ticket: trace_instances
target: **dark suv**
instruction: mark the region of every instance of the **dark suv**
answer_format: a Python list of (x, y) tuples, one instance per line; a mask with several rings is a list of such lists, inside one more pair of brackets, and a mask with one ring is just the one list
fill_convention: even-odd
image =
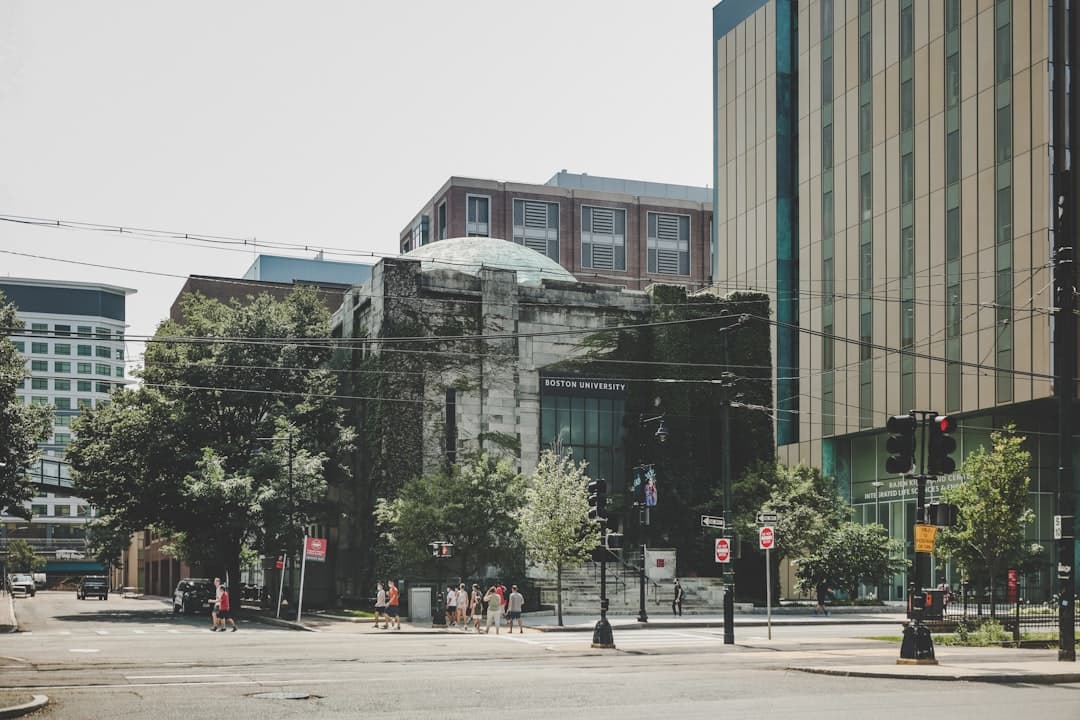
[(180, 580), (174, 592), (173, 601), (173, 613), (183, 612), (188, 614), (211, 609), (216, 593), (213, 585), (209, 580), (200, 578), (189, 578)]
[(107, 578), (100, 576), (88, 576), (83, 577), (76, 591), (76, 597), (81, 600), (87, 599), (88, 596), (94, 596), (104, 600), (108, 600), (108, 585)]

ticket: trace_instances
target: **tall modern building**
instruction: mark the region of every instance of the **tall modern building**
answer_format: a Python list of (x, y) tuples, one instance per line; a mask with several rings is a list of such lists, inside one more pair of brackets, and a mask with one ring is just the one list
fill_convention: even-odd
[(403, 254), (438, 240), (461, 237), (493, 237), (520, 244), (548, 257), (582, 281), (642, 289), (652, 283), (679, 284), (696, 291), (709, 283), (711, 270), (712, 192), (707, 188), (569, 173), (563, 170), (541, 185), (459, 177), (450, 177), (400, 232), (400, 249)]
[[(1053, 400), (1052, 269), (1050, 2), (1038, 0), (724, 0), (713, 9), (715, 217), (715, 278), (723, 289), (751, 288), (769, 291), (775, 302), (774, 344), (778, 452), (784, 462), (806, 461), (838, 479), (863, 521), (880, 520), (896, 538), (909, 540), (914, 516), (914, 486), (884, 471), (886, 418), (920, 408), (960, 416), (960, 455), (988, 442), (990, 430), (1015, 422), (1032, 454), (1030, 505), (1038, 514), (1029, 539), (1051, 549), (1057, 474), (1056, 407)], [(907, 581), (900, 575), (889, 590), (890, 599), (900, 599)], [(954, 474), (931, 489), (962, 481)]]
[(87, 502), (71, 494), (72, 483), (64, 455), (72, 438), (71, 421), (83, 411), (108, 401), (110, 392), (131, 382), (125, 372), (126, 297), (135, 290), (94, 283), (10, 278), (0, 278), (0, 292), (14, 305), (25, 326), (21, 334), (10, 336), (16, 347), (26, 358), (27, 377), (16, 396), (27, 404), (50, 405), (54, 411), (54, 431), (41, 446), (42, 458), (31, 470), (32, 479), (38, 483), (39, 492), (32, 502), (32, 521), (28, 524), (14, 517), (0, 517), (0, 541), (5, 547), (9, 538), (27, 539), (48, 561), (46, 573), (53, 577), (101, 569), (100, 565), (85, 559), (85, 527), (94, 512)]

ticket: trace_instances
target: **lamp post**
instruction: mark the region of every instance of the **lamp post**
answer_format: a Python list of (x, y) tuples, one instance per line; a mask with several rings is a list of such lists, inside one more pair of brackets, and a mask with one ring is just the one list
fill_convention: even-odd
[[(650, 524), (650, 514), (649, 491), (643, 487), (644, 493), (642, 503), (643, 514), (641, 516), (643, 529), (642, 534), (639, 579), (639, 599), (640, 603), (638, 622), (645, 623), (649, 622), (646, 607), (646, 573), (647, 529)], [(639, 417), (639, 426), (643, 431), (650, 424), (654, 422), (658, 423), (654, 437), (660, 443), (665, 443), (669, 435), (664, 414), (647, 418), (643, 412)], [(644, 455), (644, 436), (639, 442), (639, 455)], [(655, 494), (651, 500), (655, 505)], [(640, 458), (644, 462), (644, 457)]]
[[(256, 438), (261, 441), (267, 441), (288, 440), (288, 477), (289, 501), (288, 524), (286, 538), (286, 548), (292, 548), (293, 536), (295, 529), (295, 506), (294, 493), (293, 470), (295, 453), (294, 448), (294, 435), (291, 431), (286, 435)], [(279, 595), (276, 610), (276, 617), (280, 618), (283, 595), (284, 582), (289, 555), (288, 550), (284, 554), (284, 560), (279, 583)], [(295, 560), (293, 564), (295, 569)]]
[(880, 524), (879, 511), (879, 500), (880, 492), (879, 488), (885, 484), (881, 481), (874, 481), (870, 484), (875, 488), (875, 524)]

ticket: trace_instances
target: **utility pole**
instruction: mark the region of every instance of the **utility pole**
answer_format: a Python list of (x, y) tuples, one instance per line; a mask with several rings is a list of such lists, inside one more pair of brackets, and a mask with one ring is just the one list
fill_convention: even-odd
[[(287, 526), (285, 536), (286, 551), (284, 553), (284, 560), (279, 583), (279, 594), (277, 603), (276, 616), (280, 618), (283, 596), (284, 582), (289, 562), (290, 548), (294, 548), (294, 532), (296, 528), (296, 508), (293, 471), (295, 454), (294, 445), (294, 434), (291, 429), (287, 436), (273, 436), (256, 438), (261, 441), (270, 441), (287, 440), (288, 468), (288, 496), (289, 506), (287, 516)], [(295, 571), (295, 560), (292, 567)]]
[(1072, 460), (1072, 417), (1075, 395), (1076, 334), (1075, 271), (1076, 213), (1080, 205), (1080, 186), (1072, 172), (1072, 161), (1067, 168), (1065, 148), (1071, 138), (1074, 158), (1080, 133), (1080, 89), (1074, 86), (1070, 94), (1066, 74), (1066, 49), (1074, 78), (1080, 62), (1080, 10), (1074, 0), (1066, 28), (1065, 1), (1055, 0), (1053, 7), (1052, 35), (1053, 61), (1053, 105), (1051, 113), (1053, 119), (1054, 267), (1055, 306), (1054, 337), (1055, 396), (1058, 404), (1058, 437), (1059, 465), (1057, 508), (1064, 522), (1062, 536), (1057, 542), (1059, 594), (1059, 661), (1075, 661), (1075, 546), (1078, 492)]

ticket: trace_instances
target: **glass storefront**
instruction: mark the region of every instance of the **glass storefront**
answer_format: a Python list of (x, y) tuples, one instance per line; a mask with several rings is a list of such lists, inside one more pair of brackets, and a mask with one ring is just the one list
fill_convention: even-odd
[(626, 383), (606, 380), (564, 376), (543, 376), (541, 380), (541, 421), (540, 448), (549, 448), (555, 442), (572, 451), (574, 457), (588, 461), (587, 472), (590, 478), (607, 480), (610, 492), (620, 492), (625, 481), (624, 422)]

